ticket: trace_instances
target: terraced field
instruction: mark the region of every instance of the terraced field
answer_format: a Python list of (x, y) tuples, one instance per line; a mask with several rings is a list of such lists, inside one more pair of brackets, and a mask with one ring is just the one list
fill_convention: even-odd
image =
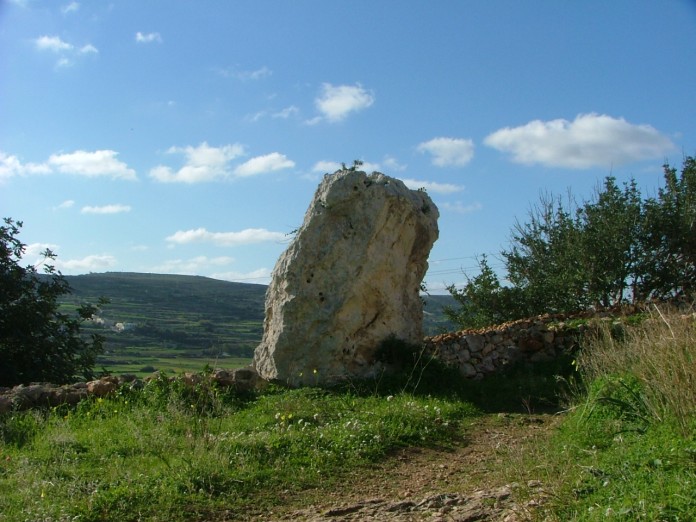
[(65, 303), (68, 308), (84, 302), (94, 303), (101, 295), (109, 299), (95, 324), (85, 329), (85, 333), (98, 333), (106, 337), (105, 352), (99, 359), (97, 366), (113, 373), (149, 374), (155, 370), (176, 371), (200, 371), (206, 366), (233, 367), (247, 364), (262, 335), (263, 309), (266, 286), (227, 282), (202, 277), (130, 273), (108, 273), (65, 277), (74, 291)]

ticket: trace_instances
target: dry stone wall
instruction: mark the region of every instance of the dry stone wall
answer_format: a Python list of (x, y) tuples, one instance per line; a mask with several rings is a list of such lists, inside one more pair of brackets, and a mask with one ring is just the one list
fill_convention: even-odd
[(573, 320), (582, 317), (577, 315), (570, 317), (558, 315), (544, 315), (533, 318), (516, 321), (485, 329), (467, 330), (428, 337), (424, 340), (424, 350), (426, 354), (458, 369), (464, 377), (479, 379), (503, 369), (513, 363), (535, 363), (552, 360), (577, 348), (580, 338), (588, 327)]

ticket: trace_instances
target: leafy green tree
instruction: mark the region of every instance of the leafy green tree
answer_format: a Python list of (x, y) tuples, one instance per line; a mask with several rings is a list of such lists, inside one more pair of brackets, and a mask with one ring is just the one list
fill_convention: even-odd
[(517, 288), (502, 286), (497, 276), (489, 264), (487, 256), (483, 255), (478, 261), (480, 274), (472, 278), (467, 278), (467, 284), (461, 289), (457, 289), (455, 285), (449, 285), (447, 289), (458, 304), (457, 308), (448, 306), (443, 309), (445, 316), (454, 323), (464, 328), (478, 328), (493, 324), (500, 324), (524, 314), (524, 303), (520, 301), (521, 293)]
[(657, 197), (648, 199), (645, 204), (644, 251), (642, 267), (645, 276), (641, 284), (641, 291), (644, 296), (664, 299), (683, 297), (693, 300), (696, 296), (696, 157), (685, 157), (680, 175), (677, 170), (665, 163), (664, 168), (665, 186), (659, 189)]
[(634, 179), (620, 187), (614, 177), (608, 176), (590, 200), (578, 206), (570, 195), (565, 206), (560, 199), (544, 195), (530, 212), (528, 223), (515, 223), (511, 236), (511, 248), (502, 252), (509, 286), (503, 286), (484, 258), (480, 275), (468, 280), (464, 289), (447, 288), (460, 306), (460, 310), (451, 310), (448, 317), (463, 328), (478, 326), (550, 312), (566, 312), (640, 302), (649, 299), (696, 299), (696, 158), (686, 157), (680, 174), (668, 164), (664, 166), (665, 187), (659, 189), (657, 196), (644, 201)]
[(516, 223), (513, 229), (511, 239), (512, 248), (502, 252), (511, 285), (521, 294), (520, 298), (524, 305), (519, 311), (519, 317), (579, 308), (585, 305), (587, 300), (586, 285), (580, 253), (580, 239), (582, 232), (582, 224), (579, 219), (579, 211), (570, 196), (567, 209), (560, 199), (543, 194), (539, 203), (530, 210), (528, 223)]
[[(103, 337), (93, 334), (88, 342), (80, 334), (80, 325), (98, 311), (97, 306), (83, 305), (77, 308), (77, 317), (60, 312), (59, 299), (71, 291), (64, 277), (50, 262), (57, 256), (48, 249), (43, 253), (44, 275), (39, 274), (34, 266), (23, 267), (20, 263), (26, 247), (17, 237), (23, 224), (6, 217), (0, 231), (0, 385), (9, 386), (36, 381), (46, 381), (56, 383), (68, 383), (78, 377), (91, 378), (96, 357), (103, 349)], [(107, 302), (100, 299), (100, 304)]]
[(593, 200), (585, 203), (580, 214), (581, 239), (578, 245), (577, 254), (583, 265), (581, 273), (586, 285), (586, 298), (583, 304), (598, 307), (607, 307), (626, 302), (631, 302), (641, 298), (637, 288), (642, 275), (640, 271), (640, 263), (642, 248), (641, 237), (644, 220), (641, 196), (634, 179), (624, 185), (622, 190), (616, 183), (615, 178), (610, 176), (605, 179), (603, 188), (598, 190)]

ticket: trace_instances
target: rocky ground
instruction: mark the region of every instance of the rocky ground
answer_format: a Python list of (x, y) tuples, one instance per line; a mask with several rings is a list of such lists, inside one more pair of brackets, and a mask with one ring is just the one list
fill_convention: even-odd
[(459, 436), (447, 447), (425, 448), (405, 448), (397, 451), (392, 456), (368, 471), (360, 470), (346, 477), (341, 487), (320, 488), (305, 492), (300, 497), (290, 496), (282, 507), (252, 515), (253, 520), (278, 521), (432, 521), (499, 521), (514, 522), (540, 519), (539, 509), (549, 497), (544, 482), (544, 470), (529, 468), (529, 456), (539, 449), (539, 442), (549, 435), (560, 416), (544, 415), (492, 414), (472, 420), (461, 428)]

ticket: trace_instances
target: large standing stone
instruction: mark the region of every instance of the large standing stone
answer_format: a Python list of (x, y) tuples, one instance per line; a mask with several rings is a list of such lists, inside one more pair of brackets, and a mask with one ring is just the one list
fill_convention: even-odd
[(288, 248), (277, 261), (267, 293), (263, 338), (255, 353), (253, 366), (264, 379), (283, 381), (291, 385), (331, 383), (348, 378), (370, 377), (380, 369), (374, 358), (376, 347), (390, 335), (411, 343), (422, 343), (422, 303), (419, 295), (420, 285), (428, 266), (427, 259), (431, 248), (438, 236), (438, 210), (425, 191), (408, 189), (403, 182), (380, 173), (370, 174), (349, 169), (326, 176), (319, 186), (302, 224)]

